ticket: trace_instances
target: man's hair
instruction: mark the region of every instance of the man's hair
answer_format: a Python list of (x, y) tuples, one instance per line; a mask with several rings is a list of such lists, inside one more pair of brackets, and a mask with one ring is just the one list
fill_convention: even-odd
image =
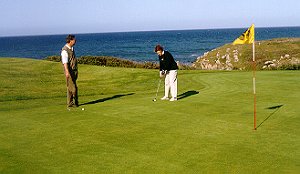
[(159, 51), (163, 51), (164, 50), (162, 46), (160, 45), (156, 45), (154, 52), (155, 50), (155, 52)]
[(70, 36), (69, 34), (66, 38), (66, 43), (70, 43), (70, 41), (75, 39), (75, 36), (70, 34)]

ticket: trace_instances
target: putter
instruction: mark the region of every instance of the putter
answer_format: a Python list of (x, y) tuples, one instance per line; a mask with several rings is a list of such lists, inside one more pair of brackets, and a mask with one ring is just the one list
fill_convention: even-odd
[(155, 102), (157, 101), (157, 97), (160, 86), (161, 82), (161, 77), (158, 84), (158, 86), (155, 97), (152, 101)]

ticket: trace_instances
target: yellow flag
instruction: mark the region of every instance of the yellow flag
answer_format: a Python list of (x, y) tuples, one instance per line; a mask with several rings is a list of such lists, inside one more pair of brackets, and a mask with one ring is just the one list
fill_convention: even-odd
[(253, 23), (250, 28), (249, 28), (238, 38), (233, 42), (233, 45), (240, 44), (250, 44), (254, 42), (255, 33), (254, 28), (255, 27)]

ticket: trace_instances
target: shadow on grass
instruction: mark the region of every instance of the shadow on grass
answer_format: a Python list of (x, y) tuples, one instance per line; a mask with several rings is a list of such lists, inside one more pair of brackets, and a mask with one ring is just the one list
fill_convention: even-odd
[(111, 97), (108, 97), (100, 99), (85, 103), (84, 103), (79, 106), (86, 105), (95, 104), (103, 102), (114, 99), (119, 98), (126, 96), (129, 96), (134, 94), (136, 93), (128, 93), (130, 94), (125, 94), (115, 95)]
[(179, 95), (178, 96), (177, 98), (178, 100), (186, 98), (190, 96), (199, 94), (199, 92), (194, 90), (190, 90), (190, 91), (185, 92)]
[(265, 118), (263, 122), (259, 125), (256, 127), (258, 128), (265, 122), (273, 115), (284, 105), (276, 105), (278, 106), (274, 106), (266, 108), (266, 109), (273, 110), (275, 111), (273, 112), (269, 115), (269, 116)]

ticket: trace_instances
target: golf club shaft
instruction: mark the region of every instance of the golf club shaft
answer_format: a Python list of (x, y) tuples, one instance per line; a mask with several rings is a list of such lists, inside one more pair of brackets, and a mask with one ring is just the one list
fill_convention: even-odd
[(156, 93), (155, 100), (157, 97), (160, 86), (161, 82), (161, 77), (158, 84), (158, 87)]

